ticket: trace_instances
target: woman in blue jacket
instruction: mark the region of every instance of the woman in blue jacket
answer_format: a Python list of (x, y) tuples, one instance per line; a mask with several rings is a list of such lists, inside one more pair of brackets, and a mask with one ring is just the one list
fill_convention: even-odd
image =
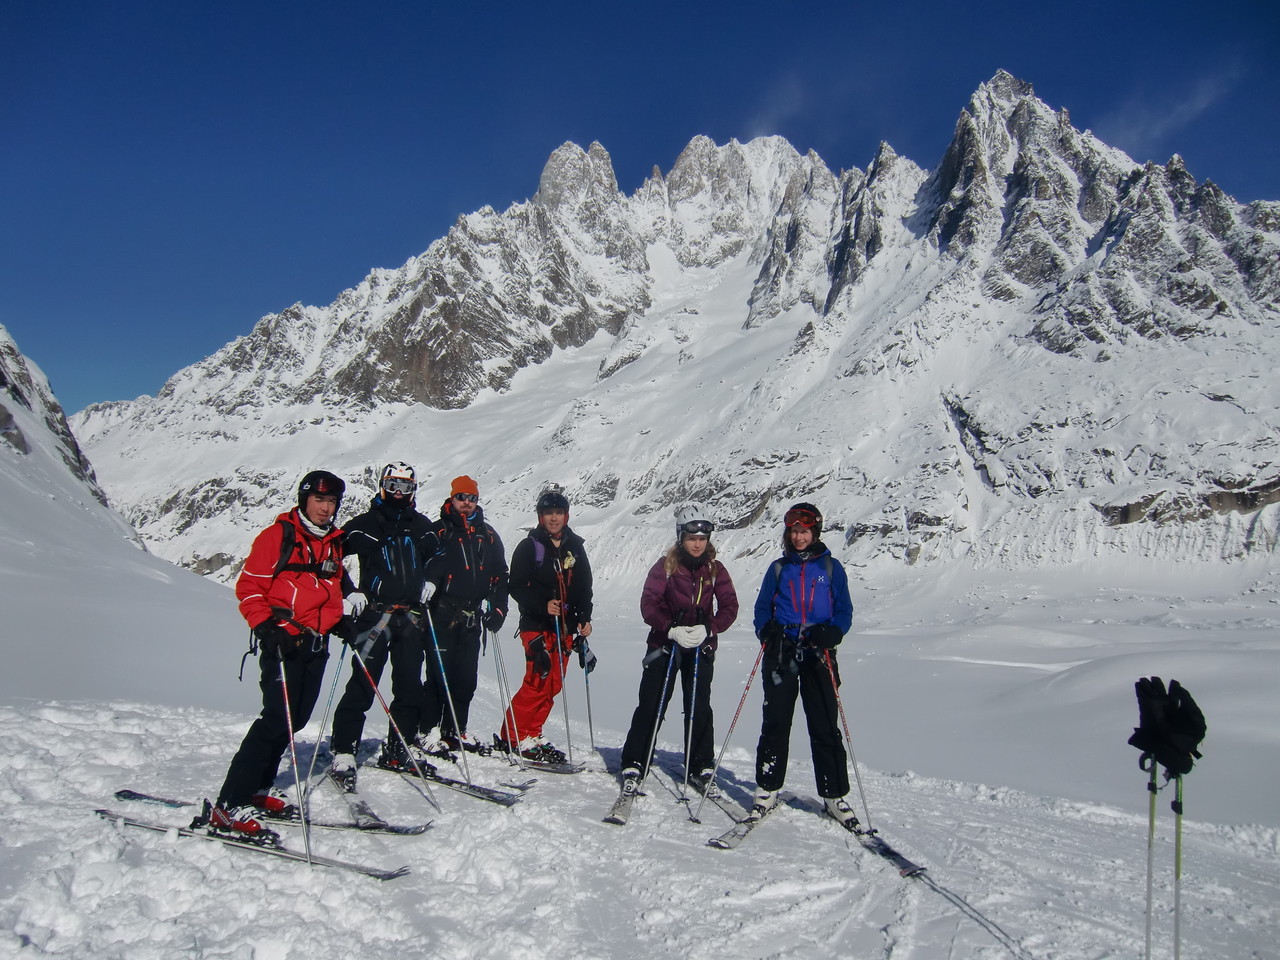
[(836, 688), (840, 682), (835, 649), (852, 624), (852, 605), (845, 570), (821, 541), (822, 516), (813, 504), (797, 502), (785, 513), (782, 557), (768, 568), (754, 607), (754, 627), (765, 652), (762, 661), (763, 719), (756, 760), (757, 793), (752, 816), (761, 816), (776, 804), (785, 779), (791, 727), (797, 695), (804, 706), (818, 791), (830, 815), (847, 826), (857, 825), (856, 817), (844, 798), (849, 791), (848, 767), (840, 730)]

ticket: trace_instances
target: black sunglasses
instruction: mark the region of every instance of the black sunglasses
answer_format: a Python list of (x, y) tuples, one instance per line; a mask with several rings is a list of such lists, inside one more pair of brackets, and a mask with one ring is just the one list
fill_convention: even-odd
[(454, 493), (454, 499), (464, 502), (478, 502), (479, 497), (477, 494), (459, 493)]

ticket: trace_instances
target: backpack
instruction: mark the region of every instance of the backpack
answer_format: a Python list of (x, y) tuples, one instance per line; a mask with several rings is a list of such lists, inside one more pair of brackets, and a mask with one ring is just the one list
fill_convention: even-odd
[(317, 577), (329, 579), (340, 576), (343, 569), (341, 563), (331, 570), (325, 562), (297, 563), (290, 563), (296, 541), (296, 533), (292, 523), (282, 520), (276, 520), (282, 528), (280, 555), (273, 573), (273, 577), (285, 571), (314, 573)]

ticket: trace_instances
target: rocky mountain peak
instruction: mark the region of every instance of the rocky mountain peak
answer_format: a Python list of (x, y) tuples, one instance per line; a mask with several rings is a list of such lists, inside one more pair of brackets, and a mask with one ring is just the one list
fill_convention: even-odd
[(773, 546), (772, 525), (789, 498), (823, 501), (833, 541), (861, 562), (967, 558), (980, 563), (1063, 562), (1126, 548), (1166, 555), (1242, 556), (1280, 537), (1267, 506), (1280, 493), (1272, 331), (1280, 318), (1280, 203), (1238, 204), (1180, 161), (1140, 166), (1035, 98), (1030, 85), (1000, 71), (969, 99), (939, 165), (930, 172), (882, 144), (867, 167), (837, 173), (778, 137), (722, 144), (696, 136), (664, 177), (658, 169), (631, 197), (620, 194), (607, 150), (564, 143), (548, 159), (533, 201), (461, 216), (446, 236), (396, 270), (377, 271), (326, 308), (294, 306), (171, 380), (159, 397), (83, 411), (75, 425), (119, 505), (162, 554), (224, 575), (257, 517), (296, 480), (297, 463), (332, 450), (332, 466), (363, 477), (370, 463), (395, 456), (424, 464), (424, 475), (478, 472), (495, 515), (524, 509), (547, 477), (565, 484), (581, 523), (603, 525), (624, 543), (645, 516), (691, 498), (714, 510), (742, 557)]
[(24, 430), (18, 410), (23, 411), (41, 425), (51, 439), (57, 456), (76, 479), (82, 483), (99, 503), (106, 506), (107, 499), (96, 479), (93, 469), (72, 432), (67, 420), (44, 375), (19, 349), (5, 327), (0, 324), (0, 444), (21, 456), (30, 455), (34, 446), (44, 443), (44, 438), (29, 438)]
[(576, 209), (586, 204), (606, 204), (619, 202), (620, 197), (611, 158), (605, 148), (594, 141), (587, 151), (568, 141), (552, 153), (541, 174), (538, 190), (533, 199), (534, 203), (549, 210)]

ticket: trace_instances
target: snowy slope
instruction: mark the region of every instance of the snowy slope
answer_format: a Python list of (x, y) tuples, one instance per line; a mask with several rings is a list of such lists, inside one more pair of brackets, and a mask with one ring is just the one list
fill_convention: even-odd
[[(227, 590), (148, 553), (128, 523), (100, 501), (101, 495), (78, 451), (57, 428), (62, 414), (38, 369), (22, 355), (4, 329), (0, 328), (0, 408), (10, 420), (0, 443), (0, 500), (4, 505), (4, 522), (0, 530), (0, 607), (4, 612), (3, 648), (11, 666), (0, 673), (0, 703), (18, 698), (142, 699), (147, 703), (248, 709), (256, 697), (210, 681), (210, 656), (247, 635)], [(221, 659), (219, 676), (234, 675), (234, 665)]]
[[(818, 815), (809, 764), (797, 750), (786, 803), (736, 851), (711, 850), (704, 842), (731, 825), (725, 813), (707, 804), (697, 825), (674, 800), (680, 748), (665, 735), (659, 748), (659, 768), (625, 828), (600, 823), (617, 787), (603, 767), (616, 766), (621, 732), (599, 728), (590, 770), (576, 777), (543, 776), (511, 810), (437, 789), (441, 813), (395, 775), (365, 771), (361, 790), (383, 816), (403, 823), (433, 818), (429, 833), (412, 839), (312, 832), (315, 852), (388, 868), (409, 864), (412, 874), (387, 883), (107, 824), (91, 813), (98, 805), (179, 826), (192, 814), (110, 799), (124, 785), (194, 799), (215, 790), (247, 717), (104, 702), (0, 708), (0, 730), (9, 746), (0, 768), (0, 792), (7, 810), (0, 884), (0, 949), (13, 956), (120, 957), (229, 956), (342, 960), (349, 957), (540, 958), (830, 957), (1083, 958), (1139, 955), (1143, 940), (1146, 816), (1104, 804), (1057, 800), (996, 785), (866, 771), (863, 778), (873, 825), (929, 872), (911, 881)], [(1191, 819), (1185, 826), (1181, 954), (1187, 958), (1272, 957), (1280, 910), (1280, 838), (1274, 828), (1217, 827)], [(1172, 933), (1172, 824), (1167, 790), (1160, 800), (1155, 926), (1158, 955), (1169, 956)], [(744, 801), (751, 786), (750, 730), (727, 752), (723, 779), (732, 798)], [(316, 814), (341, 817), (343, 804), (323, 785), (313, 794)], [(499, 760), (472, 762), (473, 775), (491, 782), (512, 772)], [(1188, 778), (1188, 809), (1195, 808), (1199, 779), (1214, 776), (1208, 762)], [(478, 704), (496, 712), (492, 683), (485, 683)], [(576, 730), (578, 757), (586, 753), (584, 730)], [(1142, 776), (1134, 767), (1132, 789), (1142, 794)]]

